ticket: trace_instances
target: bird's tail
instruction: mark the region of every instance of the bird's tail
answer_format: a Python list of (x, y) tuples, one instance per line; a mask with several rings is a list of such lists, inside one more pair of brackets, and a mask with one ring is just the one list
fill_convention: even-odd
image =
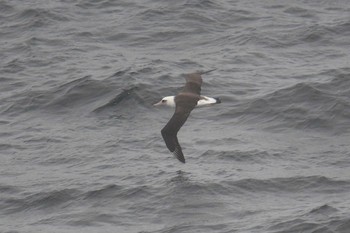
[(220, 104), (221, 103), (221, 99), (218, 97), (212, 97), (216, 100), (216, 104)]

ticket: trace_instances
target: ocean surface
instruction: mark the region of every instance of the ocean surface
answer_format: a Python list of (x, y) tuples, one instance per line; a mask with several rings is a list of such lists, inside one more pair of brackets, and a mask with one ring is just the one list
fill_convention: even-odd
[[(348, 0), (293, 0), (287, 1), (215, 0), (145, 0), (0, 0), (0, 233), (75, 232), (166, 233), (350, 233), (350, 5)], [(195, 109), (178, 134), (186, 159), (186, 165), (177, 161), (167, 149), (160, 132), (173, 114), (173, 109), (152, 107), (164, 96), (177, 94), (184, 84), (184, 73), (217, 69), (203, 76), (202, 94), (221, 98), (222, 103), (208, 108)]]

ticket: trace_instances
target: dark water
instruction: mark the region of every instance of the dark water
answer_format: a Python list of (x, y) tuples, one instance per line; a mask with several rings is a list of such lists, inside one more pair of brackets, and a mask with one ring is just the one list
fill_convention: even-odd
[[(155, 232), (162, 233), (189, 232), (290, 233), (350, 233), (350, 6), (348, 0), (330, 1), (295, 0), (289, 1), (226, 1), (196, 0), (178, 1), (46, 0), (36, 1), (2, 0), (0, 7), (0, 232)], [(176, 94), (185, 82), (181, 74), (213, 68), (218, 70), (204, 76), (202, 94), (221, 98), (223, 103), (212, 108), (195, 109), (178, 135), (188, 162), (183, 165), (171, 156), (159, 132), (173, 113), (173, 109), (156, 109), (151, 105), (164, 96)]]

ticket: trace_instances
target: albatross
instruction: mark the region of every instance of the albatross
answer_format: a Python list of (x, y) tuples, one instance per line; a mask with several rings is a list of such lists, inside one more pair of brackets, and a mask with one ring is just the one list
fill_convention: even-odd
[(209, 106), (220, 103), (222, 101), (218, 98), (209, 97), (200, 95), (202, 82), (202, 78), (201, 75), (206, 74), (216, 69), (214, 69), (208, 71), (191, 73), (185, 75), (186, 83), (184, 87), (180, 93), (175, 96), (167, 96), (157, 103), (153, 106), (159, 106), (163, 105), (173, 107), (175, 107), (175, 111), (172, 117), (161, 131), (161, 134), (164, 140), (167, 147), (180, 162), (185, 163), (185, 158), (183, 154), (182, 149), (177, 138), (177, 134), (180, 129), (184, 124), (189, 116), (191, 112), (195, 107), (200, 107)]

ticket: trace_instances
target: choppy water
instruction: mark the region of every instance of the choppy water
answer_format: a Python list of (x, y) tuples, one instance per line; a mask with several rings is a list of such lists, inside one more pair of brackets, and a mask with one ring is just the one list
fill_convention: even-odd
[[(350, 6), (347, 0), (331, 1), (294, 0), (290, 1), (200, 0), (174, 1), (50, 0), (2, 0), (0, 6), (0, 232), (144, 232), (173, 233), (178, 232), (301, 233), (350, 233)], [(188, 162), (183, 165), (173, 158), (161, 138), (160, 131), (174, 111), (169, 109), (156, 109), (151, 106), (163, 96), (176, 94), (185, 82), (181, 74), (213, 68), (218, 70), (204, 76), (202, 94), (221, 98), (223, 103), (212, 108), (195, 109), (178, 135)]]

